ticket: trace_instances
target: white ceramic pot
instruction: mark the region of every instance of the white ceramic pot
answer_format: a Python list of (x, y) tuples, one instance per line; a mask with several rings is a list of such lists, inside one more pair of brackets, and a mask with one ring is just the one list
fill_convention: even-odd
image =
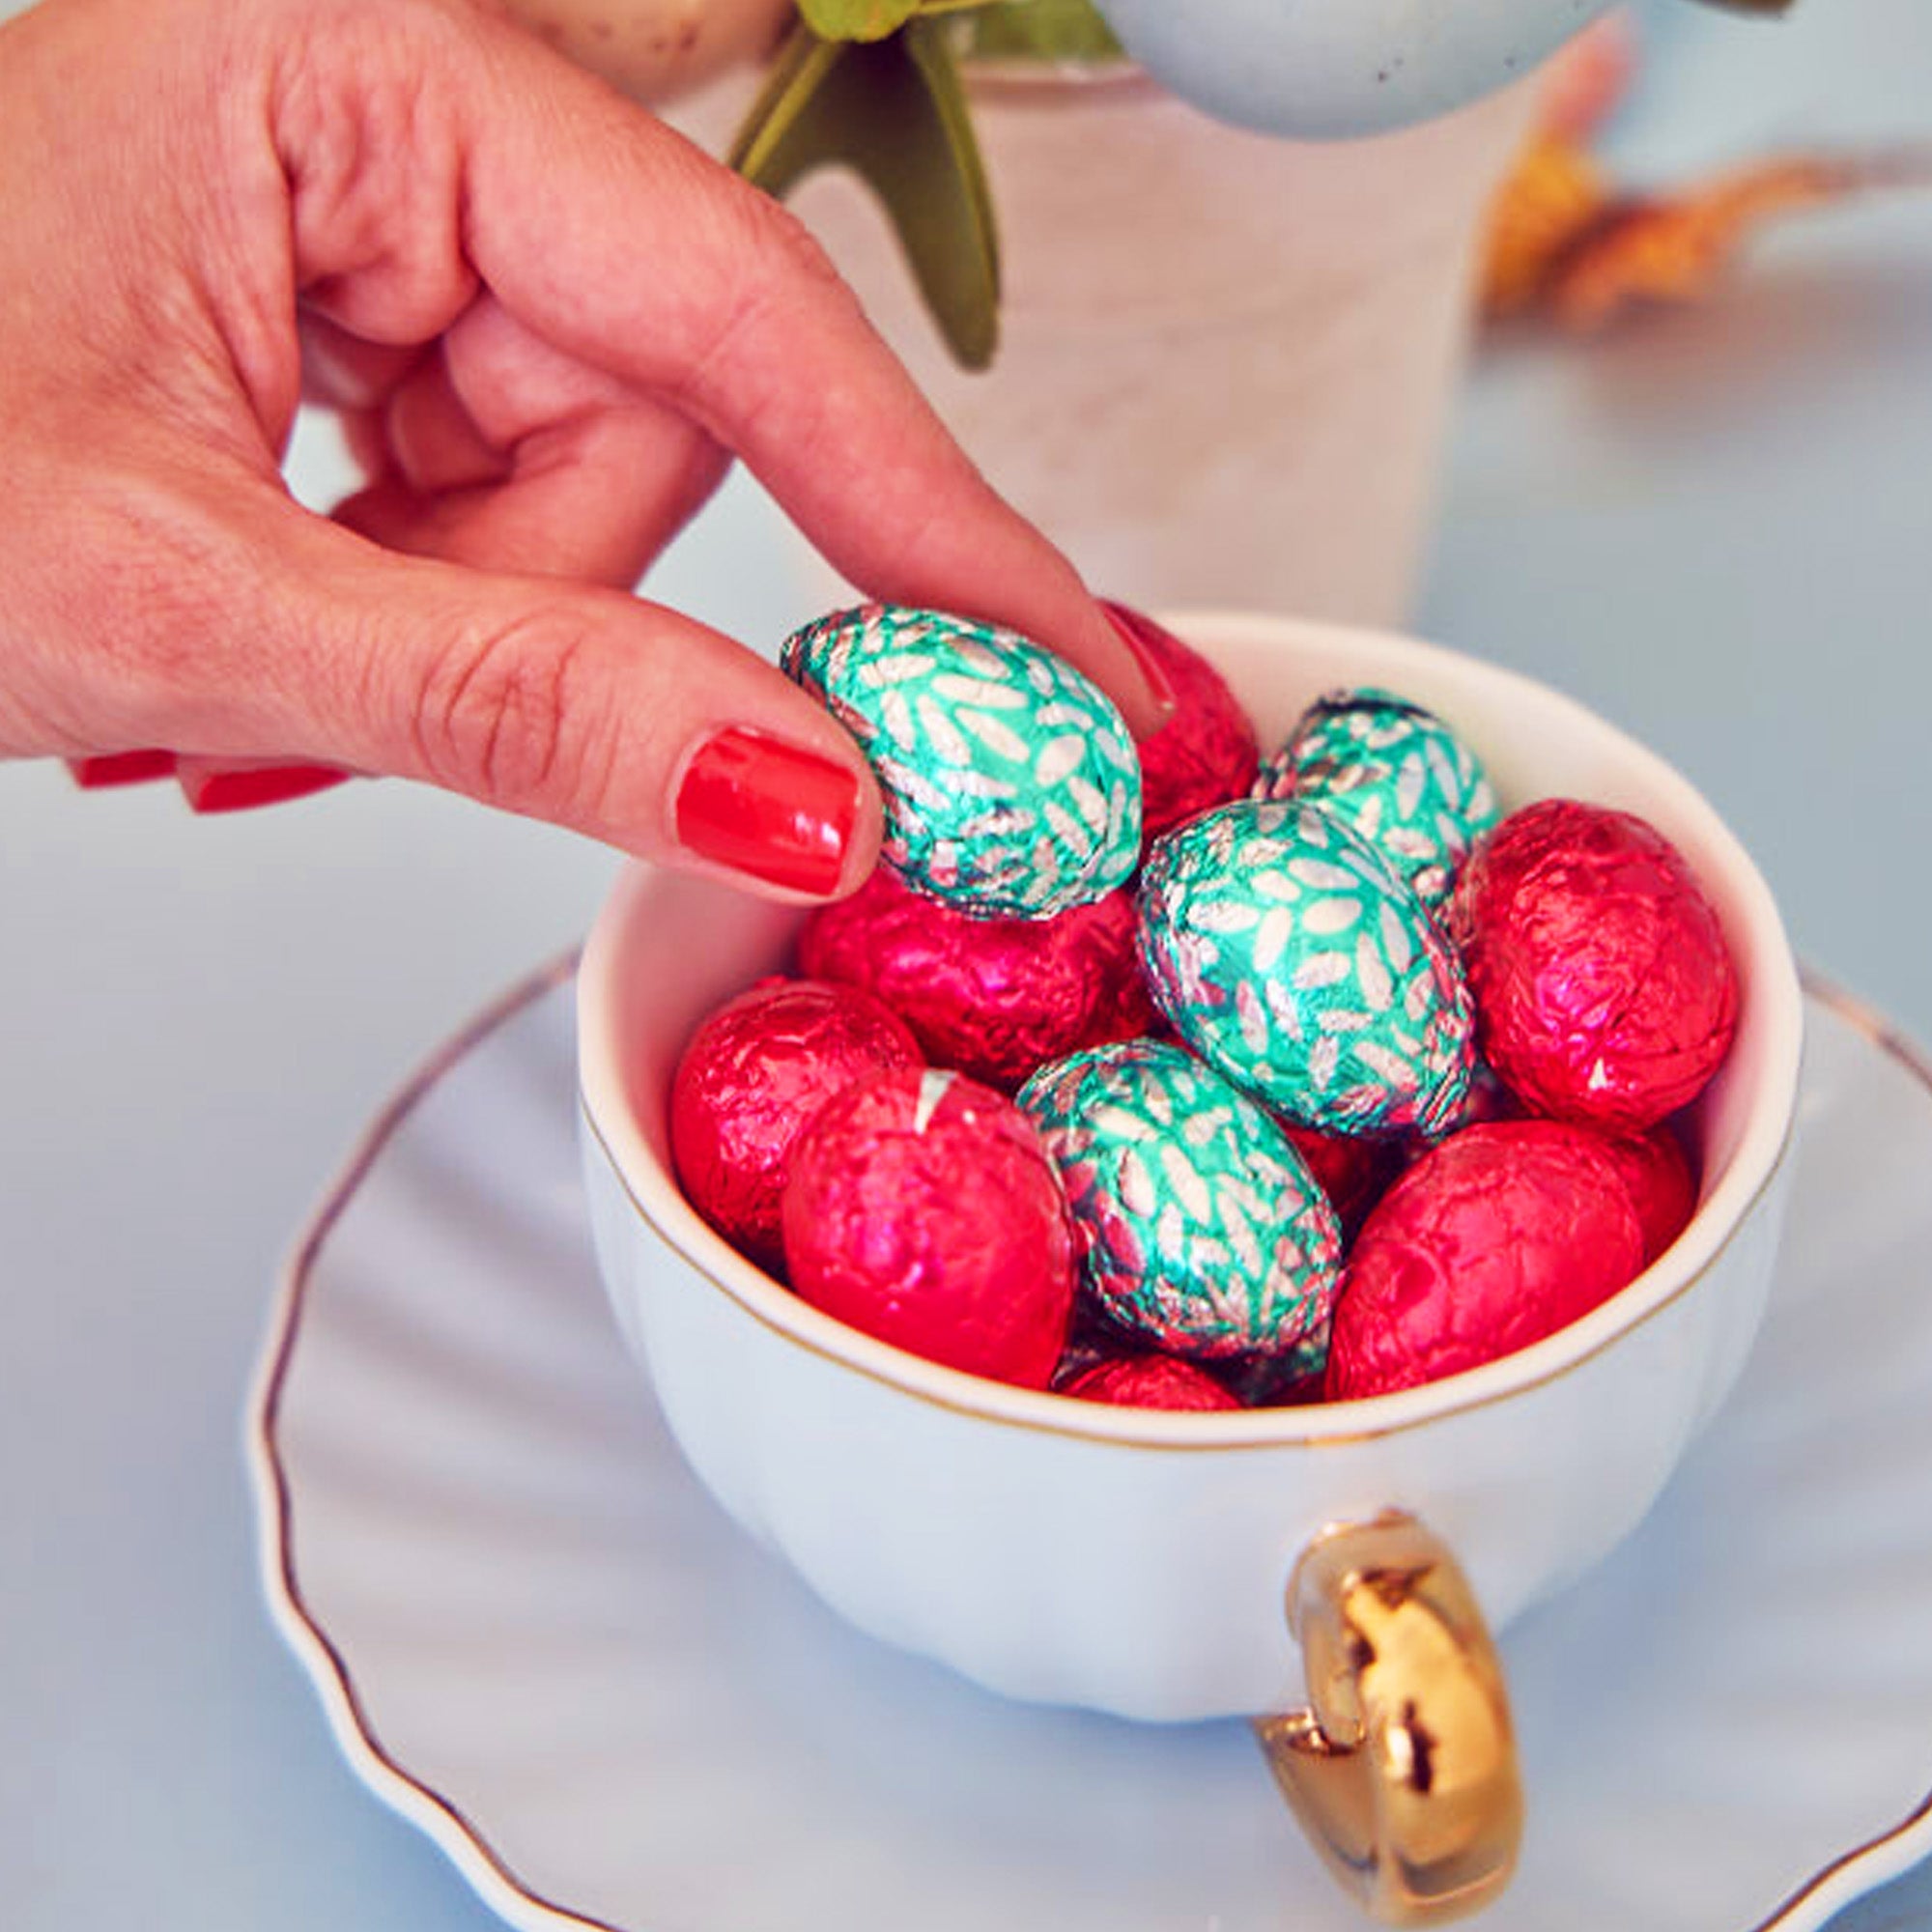
[[(800, 184), (789, 203), (817, 236), (955, 435), (995, 485), (1065, 548), (1097, 591), (1145, 607), (1218, 604), (1384, 626), (1404, 619), (1430, 519), (1440, 448), (1472, 322), (1475, 259), (1485, 211), (1530, 123), (1533, 82), (1403, 132), (1347, 141), (1286, 141), (1214, 122), (1129, 69), (1094, 80), (979, 78), (969, 94), (998, 215), (1004, 272), (1001, 341), (990, 371), (969, 374), (952, 361), (921, 303), (879, 207), (849, 174), (827, 170)], [(749, 93), (742, 78), (669, 110), (705, 147), (723, 153)]]

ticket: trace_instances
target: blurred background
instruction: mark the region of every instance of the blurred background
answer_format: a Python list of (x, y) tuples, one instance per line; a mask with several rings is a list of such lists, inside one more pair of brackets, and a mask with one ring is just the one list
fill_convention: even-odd
[[(497, 1922), (424, 1840), (369, 1798), (335, 1754), (310, 1690), (263, 1610), (239, 1435), (249, 1377), (287, 1244), (362, 1124), (409, 1067), (505, 983), (582, 934), (616, 862), (584, 842), (396, 783), (359, 783), (264, 814), (196, 822), (166, 786), (83, 797), (55, 765), (0, 765), (0, 1856), (7, 1925), (20, 1932), (138, 1924), (155, 1932), (478, 1931)], [(1486, 338), (1459, 397), (1414, 629), (1564, 687), (1660, 749), (1711, 795), (1771, 876), (1805, 960), (1932, 1039), (1932, 193), (1873, 197), (1776, 224), (1714, 298), (1580, 341), (1524, 328)], [(1602, 150), (1620, 180), (1664, 185), (1778, 146), (1871, 145), (1932, 137), (1932, 13), (1918, 0), (1801, 0), (1787, 24), (1759, 24), (1676, 4), (1644, 9), (1646, 67)], [(823, 583), (756, 490), (738, 476), (649, 581), (648, 591), (766, 648), (816, 609)], [(1917, 1873), (1854, 1907), (1840, 1932), (1932, 1926), (1932, 1875)], [(349, 480), (326, 425), (305, 422), (290, 461), (297, 491), (325, 503)]]

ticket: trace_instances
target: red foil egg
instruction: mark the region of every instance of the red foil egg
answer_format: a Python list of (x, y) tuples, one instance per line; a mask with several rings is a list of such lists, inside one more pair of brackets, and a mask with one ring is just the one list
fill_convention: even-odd
[(1479, 1052), (1534, 1114), (1596, 1124), (1612, 1133), (1639, 1133), (1696, 1095), (1725, 1057), (1735, 1029), (1739, 997), (1736, 972), (1715, 909), (1681, 853), (1649, 823), (1629, 813), (1567, 800), (1545, 800), (1518, 810), (1480, 842), (1462, 869), (1449, 908), (1449, 926), (1462, 953), (1477, 1013)]
[(865, 987), (905, 1020), (931, 1062), (1006, 1091), (1016, 1089), (1039, 1065), (1082, 1048), (1135, 1037), (1150, 1030), (1155, 1016), (1136, 954), (1136, 919), (1132, 895), (1123, 888), (1047, 919), (979, 919), (912, 892), (879, 869), (855, 895), (810, 913), (800, 939), (800, 964), (812, 977)]
[(803, 1298), (855, 1328), (949, 1367), (1026, 1386), (1046, 1387), (1061, 1357), (1075, 1288), (1073, 1236), (1056, 1171), (1031, 1122), (1004, 1095), (953, 1072), (893, 1069), (869, 1075), (824, 1103), (798, 1140), (782, 1205), (783, 1240), (791, 1286)]
[(1326, 1383), (1329, 1400), (1349, 1400), (1425, 1383), (1514, 1352), (1570, 1324), (1632, 1280), (1644, 1266), (1643, 1230), (1619, 1166), (1594, 1132), (1553, 1122), (1520, 1121), (1474, 1125), (1439, 1144), (1406, 1171), (1371, 1212), (1350, 1250), (1333, 1318)]
[(853, 987), (770, 978), (757, 983), (703, 1019), (687, 1044), (672, 1078), (668, 1119), (673, 1165), (688, 1201), (722, 1236), (761, 1267), (781, 1268), (781, 1204), (792, 1148), (802, 1127), (823, 1102), (864, 1074), (890, 1067), (918, 1069), (923, 1058), (910, 1031), (874, 997)]
[(1143, 844), (1149, 844), (1161, 834), (1213, 807), (1246, 795), (1256, 778), (1261, 757), (1254, 726), (1218, 669), (1173, 633), (1138, 611), (1110, 601), (1105, 607), (1139, 655), (1166, 682), (1176, 700), (1176, 710), (1158, 731), (1139, 745), (1143, 784)]
[(1057, 1385), (1061, 1393), (1084, 1400), (1118, 1406), (1188, 1411), (1234, 1410), (1242, 1406), (1236, 1397), (1206, 1371), (1181, 1358), (1160, 1353), (1105, 1358)]
[(1620, 1167), (1642, 1229), (1646, 1267), (1673, 1243), (1691, 1218), (1696, 1203), (1696, 1181), (1685, 1148), (1667, 1122), (1642, 1135), (1608, 1139), (1605, 1147)]
[(1371, 1137), (1337, 1134), (1284, 1120), (1280, 1122), (1334, 1208), (1346, 1238), (1350, 1238), (1402, 1162), (1400, 1144)]

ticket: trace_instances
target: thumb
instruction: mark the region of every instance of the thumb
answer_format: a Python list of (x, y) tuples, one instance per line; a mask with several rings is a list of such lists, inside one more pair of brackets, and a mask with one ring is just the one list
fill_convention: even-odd
[(502, 575), (388, 551), (292, 506), (275, 523), (265, 589), (267, 633), (281, 663), (255, 676), (262, 751), (298, 751), (358, 770), (427, 781), (504, 810), (552, 821), (657, 862), (719, 874), (781, 896), (822, 897), (854, 888), (872, 867), (881, 828), (878, 794), (859, 749), (836, 721), (777, 670), (721, 633), (669, 610), (616, 591), (549, 577)]

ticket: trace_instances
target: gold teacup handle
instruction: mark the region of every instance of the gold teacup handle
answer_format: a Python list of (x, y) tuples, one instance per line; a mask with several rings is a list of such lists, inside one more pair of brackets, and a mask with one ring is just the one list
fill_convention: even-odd
[(1303, 1652), (1312, 1709), (1254, 1720), (1254, 1727), (1283, 1794), (1338, 1879), (1379, 1921), (1402, 1926), (1433, 1925), (1479, 1909), (1500, 1893), (1514, 1868), (1522, 1824), (1522, 1799), (1506, 1690), (1492, 1639), (1465, 1577), (1445, 1546), (1411, 1517), (1392, 1512), (1368, 1522), (1326, 1529), (1301, 1555), (1288, 1588), (1288, 1619)]

